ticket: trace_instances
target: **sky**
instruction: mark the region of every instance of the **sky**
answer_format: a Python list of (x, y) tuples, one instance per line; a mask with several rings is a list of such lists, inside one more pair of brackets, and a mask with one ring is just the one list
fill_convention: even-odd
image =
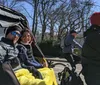
[(96, 12), (100, 12), (100, 0), (94, 0), (95, 4), (97, 7), (94, 7), (94, 11)]

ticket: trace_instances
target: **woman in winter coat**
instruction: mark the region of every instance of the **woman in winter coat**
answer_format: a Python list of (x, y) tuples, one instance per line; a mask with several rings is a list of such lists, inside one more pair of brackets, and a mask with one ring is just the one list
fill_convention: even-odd
[(27, 29), (21, 31), (21, 35), (18, 46), (17, 47), (19, 50), (19, 57), (20, 61), (26, 65), (27, 66), (34, 66), (36, 68), (42, 68), (43, 66), (43, 64), (41, 64), (37, 61), (35, 59), (33, 55), (33, 52), (31, 44), (32, 42), (32, 36), (31, 32)]
[(86, 30), (86, 32), (84, 34), (85, 39), (82, 50), (82, 58), (83, 56), (82, 61), (83, 70), (82, 72), (84, 76), (85, 80), (87, 84), (88, 85), (100, 85), (100, 12), (96, 13), (94, 13), (90, 18), (91, 24), (90, 28)]
[(33, 55), (32, 46), (31, 47), (32, 37), (31, 32), (28, 30), (22, 30), (21, 32), (21, 36), (19, 40), (19, 42), (17, 46), (17, 47), (19, 51), (18, 57), (21, 63), (21, 65), (23, 68), (27, 68), (28, 69), (34, 74), (36, 74), (33, 76), (40, 78), (42, 78), (41, 73), (36, 69), (38, 68), (42, 68), (43, 66), (43, 65), (36, 61)]

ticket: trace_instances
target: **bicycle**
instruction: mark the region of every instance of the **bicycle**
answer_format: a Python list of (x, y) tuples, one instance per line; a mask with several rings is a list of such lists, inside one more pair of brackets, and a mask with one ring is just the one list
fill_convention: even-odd
[(60, 68), (61, 71), (57, 73), (56, 77), (57, 76), (58, 77), (58, 81), (59, 85), (84, 85), (84, 84), (80, 76), (81, 72), (82, 71), (78, 72), (80, 73), (76, 72), (76, 68), (72, 69), (74, 68), (70, 66), (72, 65), (68, 64), (67, 60), (65, 63), (57, 62), (56, 63), (51, 60), (48, 60), (49, 67), (54, 68), (58, 66), (58, 67), (62, 66), (63, 67), (62, 70)]

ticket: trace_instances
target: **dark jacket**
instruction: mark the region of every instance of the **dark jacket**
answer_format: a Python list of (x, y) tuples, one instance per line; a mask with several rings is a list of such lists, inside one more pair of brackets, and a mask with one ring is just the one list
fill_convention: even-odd
[(37, 68), (39, 68), (43, 67), (42, 64), (38, 63), (35, 59), (33, 55), (32, 49), (31, 45), (27, 45), (20, 44), (19, 43), (17, 47), (19, 51), (18, 58), (20, 59), (21, 63), (27, 66), (33, 66)]
[(85, 37), (86, 37), (85, 41), (83, 45), (82, 51), (83, 61), (82, 59), (83, 63), (88, 63), (100, 65), (100, 28), (92, 26), (91, 25), (90, 29), (85, 32)]
[(67, 34), (69, 35), (65, 36), (64, 43), (63, 53), (72, 53), (73, 43), (74, 36), (70, 35), (72, 34)]
[(28, 65), (26, 64), (31, 65), (33, 64), (28, 60), (27, 50), (23, 45), (19, 44), (18, 43), (17, 47), (19, 51), (18, 57), (20, 60), (21, 64), (23, 64)]

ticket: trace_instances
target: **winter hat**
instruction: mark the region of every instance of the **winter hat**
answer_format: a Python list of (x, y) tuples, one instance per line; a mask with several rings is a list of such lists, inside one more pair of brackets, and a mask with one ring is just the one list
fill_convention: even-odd
[(92, 25), (100, 25), (100, 12), (96, 12), (92, 14), (90, 18), (90, 21)]
[(78, 33), (74, 30), (72, 30), (71, 29), (70, 34), (74, 33)]
[(21, 32), (21, 28), (19, 26), (15, 25), (14, 26), (10, 26), (4, 30), (5, 36), (7, 36), (10, 32), (14, 31), (18, 31)]

